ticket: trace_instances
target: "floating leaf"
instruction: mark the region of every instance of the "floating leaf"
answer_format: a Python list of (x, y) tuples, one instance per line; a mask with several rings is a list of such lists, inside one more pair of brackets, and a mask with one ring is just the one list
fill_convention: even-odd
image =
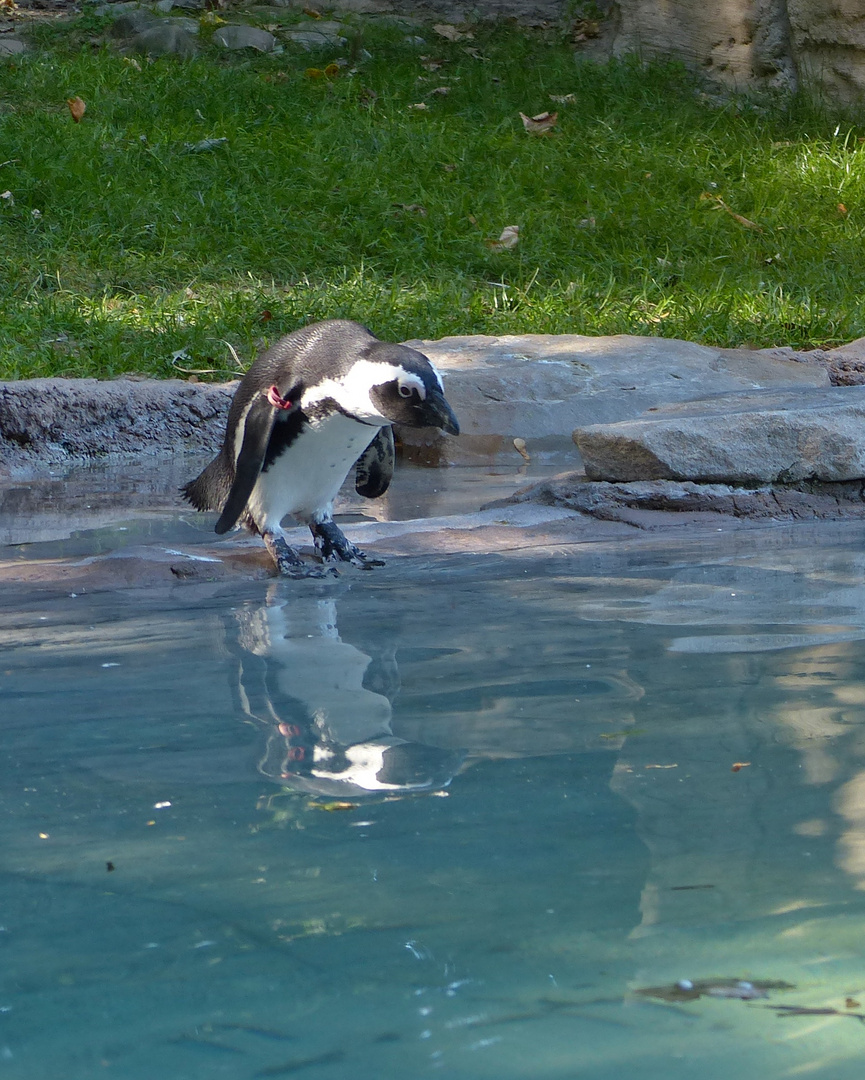
[(71, 115), (74, 122), (79, 123), (84, 115), (86, 108), (86, 103), (78, 96), (66, 100)]
[(322, 803), (314, 802), (309, 804), (311, 808), (328, 812), (349, 811), (357, 808), (358, 804), (346, 801), (331, 801)]
[(516, 225), (509, 225), (504, 228), (500, 236), (497, 240), (487, 240), (486, 244), (491, 250), (496, 251), (507, 250), (515, 248), (519, 241), (520, 226)]
[(548, 134), (557, 123), (558, 116), (558, 112), (544, 112), (531, 117), (519, 112), (524, 127), (527, 133), (537, 135), (543, 135)]
[(738, 772), (743, 768), (748, 767), (752, 764), (749, 762), (735, 762), (731, 767), (731, 772)]

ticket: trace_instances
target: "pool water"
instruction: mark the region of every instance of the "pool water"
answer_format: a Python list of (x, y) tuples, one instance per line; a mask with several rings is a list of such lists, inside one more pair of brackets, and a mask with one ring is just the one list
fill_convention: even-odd
[(0, 612), (3, 843), (0, 861), (0, 1078), (237, 1078), (301, 1076), (316, 1080), (575, 1078), (860, 1078), (865, 1030), (865, 526), (800, 526), (689, 540), (587, 545), (553, 557), (531, 553), (395, 559), (381, 570), (332, 582), (241, 582), (63, 596), (7, 591)]

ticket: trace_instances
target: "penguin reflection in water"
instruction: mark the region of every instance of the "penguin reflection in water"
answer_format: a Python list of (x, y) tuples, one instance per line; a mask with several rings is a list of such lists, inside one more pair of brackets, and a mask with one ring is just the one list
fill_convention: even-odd
[(217, 457), (182, 492), (196, 509), (221, 511), (214, 530), (221, 535), (239, 523), (262, 537), (281, 574), (293, 577), (322, 576), (323, 570), (307, 565), (287, 541), (280, 522), (288, 513), (310, 528), (318, 557), (323, 561), (338, 559), (366, 569), (382, 562), (369, 558), (348, 540), (333, 520), (333, 502), (352, 465), (356, 466), (356, 491), (369, 499), (383, 495), (392, 480), (394, 465), (393, 422), (412, 427), (438, 427), (453, 435), (459, 434), (458, 422), (444, 396), (441, 378), (425, 355), (407, 346), (382, 342), (358, 322), (331, 320), (307, 326), (281, 339), (255, 361), (241, 381), (230, 408), (224, 444)]

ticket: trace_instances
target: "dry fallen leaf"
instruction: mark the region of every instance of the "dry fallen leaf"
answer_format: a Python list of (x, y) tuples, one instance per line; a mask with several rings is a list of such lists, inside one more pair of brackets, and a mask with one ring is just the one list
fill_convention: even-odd
[(513, 445), (515, 449), (527, 463), (531, 461), (530, 455), (527, 449), (527, 445), (525, 440), (519, 437), (513, 439)]
[(75, 98), (67, 99), (67, 103), (71, 115), (74, 122), (79, 123), (84, 115), (86, 108), (86, 104), (81, 98), (76, 96)]
[(321, 13), (317, 10), (311, 7), (303, 7), (303, 14), (314, 19), (321, 19), (322, 17)]
[(310, 808), (328, 812), (345, 811), (353, 810), (357, 808), (358, 804), (346, 801), (332, 801), (323, 803), (312, 802), (308, 804)]
[(412, 204), (408, 204), (394, 203), (393, 206), (398, 209), (408, 213), (413, 213), (423, 217), (427, 216), (427, 209), (421, 204), (414, 203)]
[(504, 228), (498, 240), (489, 240), (485, 241), (487, 246), (490, 250), (497, 251), (512, 249), (518, 245), (520, 228), (518, 225), (509, 225)]
[(445, 86), (439, 86), (429, 91), (429, 95), (437, 95), (444, 96), (448, 95), (451, 91), (451, 87)]
[(544, 112), (531, 117), (519, 112), (524, 127), (527, 133), (538, 135), (543, 135), (548, 134), (557, 123), (558, 113)]
[(746, 767), (750, 766), (752, 764), (749, 762), (737, 762), (732, 765), (731, 770), (733, 772), (737, 772)]
[(847, 207), (842, 203), (837, 204), (837, 210), (842, 216), (846, 216), (848, 212)]
[(437, 24), (432, 27), (433, 31), (447, 40), (454, 42), (465, 40), (471, 40), (475, 37), (471, 31), (459, 31), (456, 26), (450, 24)]
[(564, 95), (556, 95), (550, 94), (549, 96), (552, 101), (558, 104), (572, 104), (577, 102), (577, 96), (573, 93), (569, 93)]
[(421, 58), (421, 66), (426, 70), (430, 72), (434, 72), (440, 69), (447, 61), (443, 59)]
[(430, 108), (426, 103), (420, 102), (422, 103), (415, 103), (408, 106), (408, 110), (421, 111), (426, 111)]
[(700, 195), (700, 201), (709, 201), (715, 204), (715, 209), (723, 210), (736, 221), (744, 227), (760, 232), (764, 231), (762, 226), (747, 218), (733, 211), (720, 196), (710, 192), (705, 192)]

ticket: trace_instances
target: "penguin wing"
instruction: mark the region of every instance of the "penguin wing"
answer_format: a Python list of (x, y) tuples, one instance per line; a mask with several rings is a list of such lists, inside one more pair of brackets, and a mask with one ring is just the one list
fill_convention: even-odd
[(391, 425), (383, 426), (356, 463), (355, 487), (358, 494), (368, 498), (378, 498), (387, 491), (393, 476), (395, 460), (395, 452), (393, 431)]
[(240, 452), (236, 461), (234, 479), (220, 517), (215, 526), (215, 532), (220, 535), (230, 530), (237, 522), (245, 508), (262, 469), (268, 445), (279, 410), (269, 402), (266, 396), (259, 394), (250, 407), (245, 418), (243, 439)]

